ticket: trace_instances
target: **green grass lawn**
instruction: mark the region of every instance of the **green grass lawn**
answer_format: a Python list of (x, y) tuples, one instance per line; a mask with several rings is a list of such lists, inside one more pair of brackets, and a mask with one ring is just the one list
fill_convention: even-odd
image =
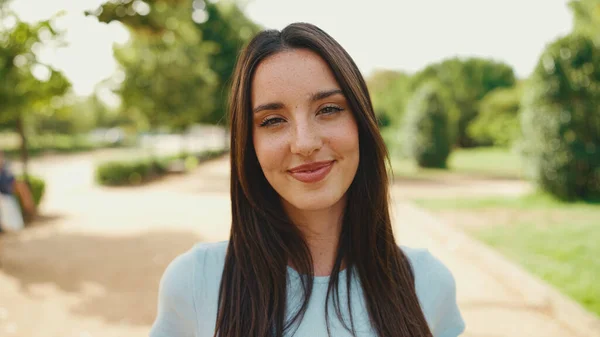
[[(464, 219), (482, 219), (473, 221), (485, 221), (490, 223), (476, 226), (458, 223), (456, 225), (465, 229), (469, 234), (496, 249), (512, 260), (522, 265), (531, 272), (554, 286), (581, 304), (586, 308), (600, 316), (600, 204), (583, 202), (566, 204), (539, 193), (517, 198), (502, 197), (473, 199), (415, 200), (418, 204), (443, 216), (444, 212), (451, 212), (455, 214), (468, 213), (473, 216)], [(497, 215), (493, 221), (488, 216), (493, 213)], [(509, 219), (511, 223), (501, 223)], [(510, 217), (503, 216), (510, 213)]]
[(418, 167), (413, 161), (408, 158), (401, 158), (397, 156), (392, 156), (391, 162), (394, 175), (399, 177), (430, 176), (449, 174), (456, 174), (495, 178), (509, 178), (518, 179), (522, 178), (522, 168), (519, 154), (507, 148), (485, 147), (486, 148), (462, 149), (457, 149), (453, 151), (448, 160), (448, 170), (434, 169), (423, 169)]

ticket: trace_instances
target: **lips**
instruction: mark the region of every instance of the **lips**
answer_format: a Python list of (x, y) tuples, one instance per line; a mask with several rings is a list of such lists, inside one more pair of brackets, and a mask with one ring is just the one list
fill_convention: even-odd
[(335, 161), (322, 161), (320, 162), (315, 162), (298, 166), (291, 169), (288, 172), (291, 176), (300, 181), (304, 183), (314, 183), (322, 180), (328, 175), (332, 168)]

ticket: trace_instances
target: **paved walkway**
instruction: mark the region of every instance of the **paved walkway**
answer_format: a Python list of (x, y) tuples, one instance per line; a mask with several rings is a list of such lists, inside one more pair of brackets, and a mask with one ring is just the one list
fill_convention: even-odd
[[(43, 208), (45, 223), (36, 225), (17, 235), (3, 237), (0, 243), (0, 254), (3, 264), (0, 274), (0, 336), (39, 337), (146, 336), (156, 313), (156, 292), (161, 274), (172, 259), (199, 241), (226, 240), (229, 228), (228, 163), (225, 159), (210, 162), (189, 175), (173, 177), (138, 188), (102, 188), (89, 183), (89, 176), (82, 175), (84, 163), (73, 158), (79, 169), (65, 161), (60, 170), (51, 166), (37, 166), (47, 174), (57, 174), (48, 187), (48, 193)], [(592, 324), (575, 309), (566, 311), (556, 307), (570, 307), (570, 302), (557, 302), (556, 296), (519, 269), (402, 199), (401, 193), (395, 193), (394, 213), (400, 242), (409, 246), (427, 247), (451, 269), (457, 281), (458, 301), (468, 326), (465, 336), (478, 337), (566, 337), (598, 337), (600, 329), (586, 332), (584, 328)], [(64, 186), (67, 181), (76, 181), (78, 185)]]

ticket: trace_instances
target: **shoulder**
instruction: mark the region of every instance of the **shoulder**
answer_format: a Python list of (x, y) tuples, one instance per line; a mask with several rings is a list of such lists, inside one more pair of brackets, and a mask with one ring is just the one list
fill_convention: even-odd
[(431, 327), (434, 336), (457, 336), (464, 331), (465, 325), (457, 304), (456, 293), (456, 284), (454, 276), (450, 269), (438, 258), (431, 253), (428, 249), (400, 246), (402, 250), (408, 258), (413, 269), (415, 281), (416, 292), (424, 314)]
[(179, 255), (172, 260), (166, 268), (161, 280), (161, 289), (172, 293), (176, 293), (186, 289), (186, 285), (190, 282), (194, 282), (199, 275), (197, 274), (206, 275), (207, 273), (222, 272), (217, 268), (224, 263), (228, 243), (227, 241), (212, 243), (197, 243), (187, 251)]
[(455, 283), (454, 276), (448, 267), (439, 259), (431, 253), (428, 249), (422, 248), (415, 248), (404, 246), (400, 246), (402, 250), (408, 258), (414, 273), (416, 286), (420, 287), (427, 286), (432, 286), (446, 288), (455, 288)]
[(213, 285), (207, 281), (213, 280), (221, 275), (227, 247), (227, 242), (218, 242), (216, 243), (198, 243), (186, 252), (179, 255), (171, 261), (165, 270), (160, 281), (159, 291), (159, 295), (165, 303), (189, 303), (192, 307), (194, 303), (189, 302), (195, 298), (199, 289), (205, 290)]
[(150, 337), (184, 337), (193, 336), (193, 332), (197, 329), (199, 313), (214, 312), (214, 308), (207, 304), (216, 301), (206, 301), (207, 295), (211, 300), (216, 299), (227, 247), (227, 242), (218, 242), (216, 243), (199, 243), (173, 259), (166, 268), (161, 278), (158, 293), (158, 310), (156, 319), (151, 330)]
[(191, 255), (193, 260), (197, 263), (201, 263), (205, 266), (210, 266), (214, 264), (218, 264), (224, 262), (224, 261), (229, 243), (229, 241), (219, 241), (221, 242), (216, 242), (198, 243), (191, 248), (188, 252), (182, 255), (188, 254)]

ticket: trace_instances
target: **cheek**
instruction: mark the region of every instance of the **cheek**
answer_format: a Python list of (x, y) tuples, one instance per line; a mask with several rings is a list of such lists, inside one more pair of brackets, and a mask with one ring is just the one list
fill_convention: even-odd
[(269, 171), (280, 170), (285, 160), (285, 150), (286, 148), (285, 141), (279, 137), (268, 136), (260, 132), (255, 132), (253, 139), (254, 148), (256, 152), (256, 155), (263, 172), (267, 175)]
[(330, 131), (330, 145), (334, 151), (345, 156), (358, 155), (359, 151), (359, 142), (358, 131), (357, 126), (353, 118), (349, 118), (342, 123), (337, 125), (334, 129)]

